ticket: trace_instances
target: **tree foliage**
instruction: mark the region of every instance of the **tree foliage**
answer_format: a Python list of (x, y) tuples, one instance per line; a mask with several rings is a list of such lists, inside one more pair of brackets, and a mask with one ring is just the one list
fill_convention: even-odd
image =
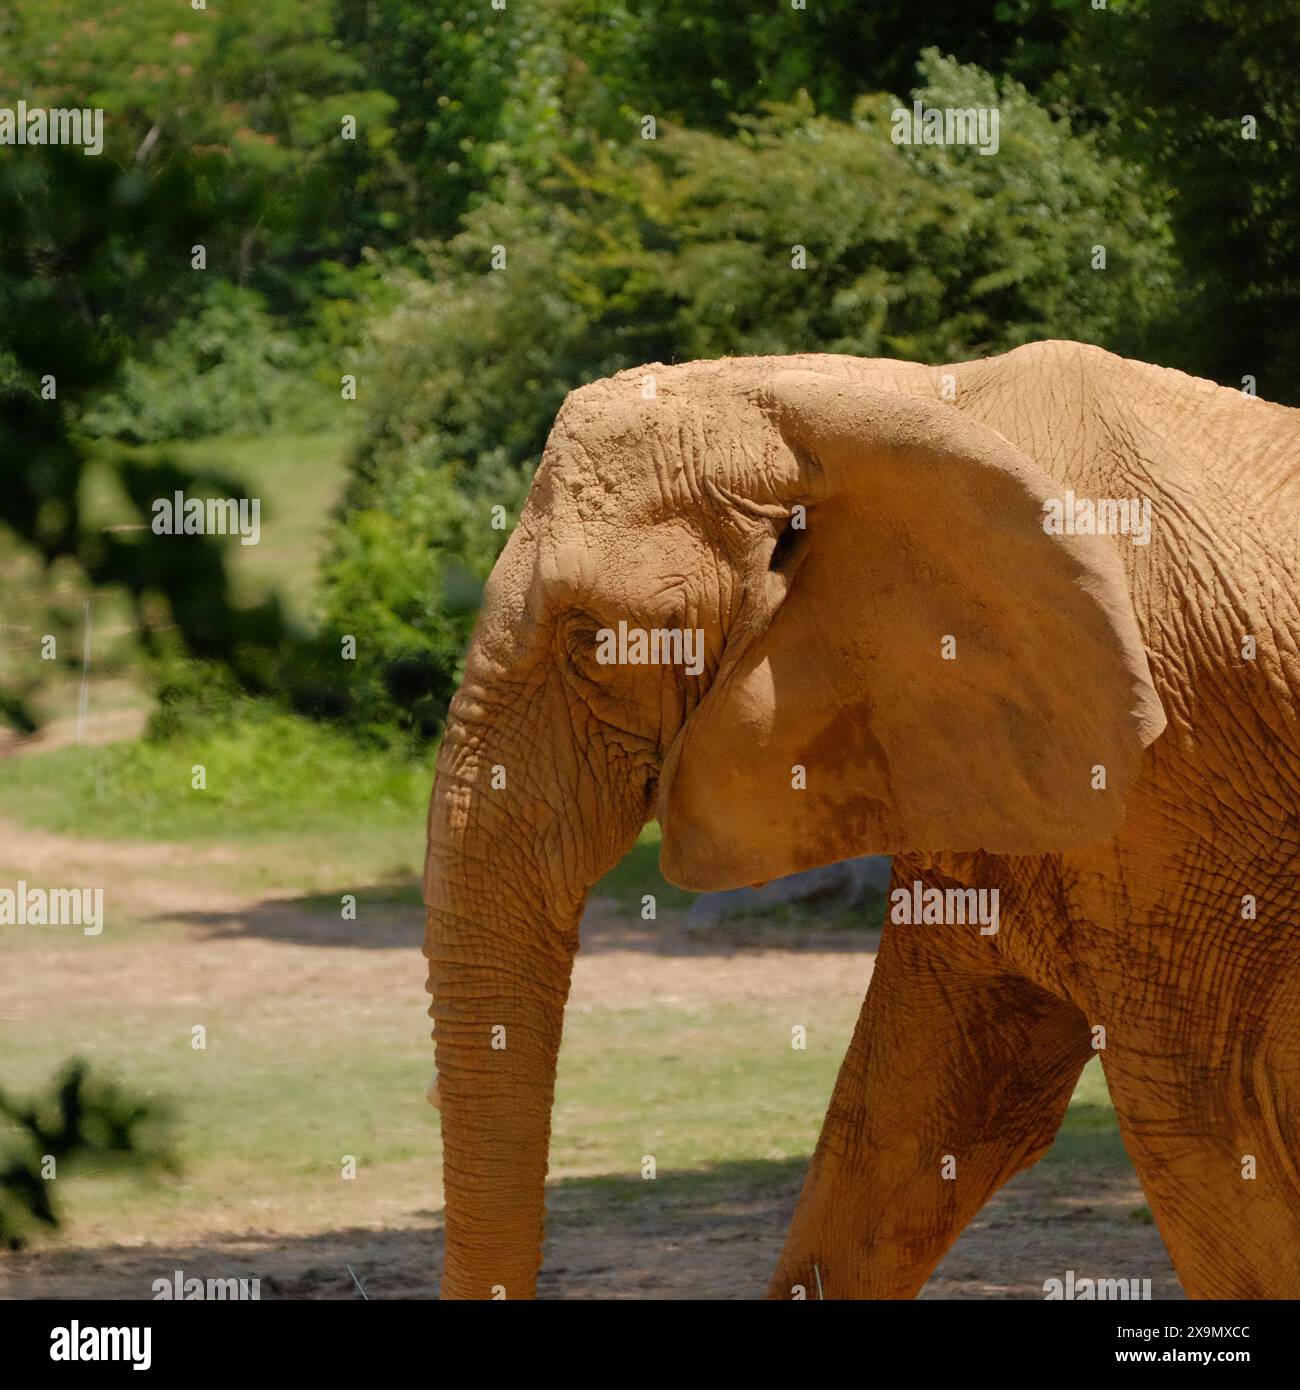
[[(0, 165), (0, 399), (0, 456), (6, 472), (0, 495), (0, 525), (47, 565), (68, 562), (92, 585), (128, 594), (144, 649), (154, 655), (176, 650), (222, 662), (252, 691), (278, 690), (303, 707), (338, 710), (342, 704), (320, 643), (291, 631), (275, 598), (247, 607), (235, 602), (220, 547), (210, 536), (194, 536), (178, 547), (152, 533), (152, 500), (181, 491), (202, 495), (238, 495), (239, 489), (217, 474), (197, 476), (169, 463), (116, 455), (108, 464), (132, 520), (112, 531), (89, 524), (83, 515), (89, 448), (80, 424), (87, 407), (117, 382), (132, 345), (168, 314), (168, 298), (188, 267), (191, 246), (233, 220), (238, 208), (207, 180), (208, 162), (188, 155), (122, 166), (62, 147), (30, 147)], [(10, 724), (30, 730), (36, 718), (21, 688), (0, 691), (0, 704)]]
[(1064, 53), (1069, 79), (1055, 84), (1104, 116), (1107, 145), (1143, 161), (1168, 192), (1178, 252), (1184, 271), (1183, 294), (1161, 340), (1161, 358), (1170, 364), (1239, 388), (1244, 374), (1255, 376), (1260, 395), (1300, 405), (1300, 167), (1295, 156), (1300, 139), (1300, 16), (1291, 0), (1117, 0), (1111, 24), (1077, 29)]

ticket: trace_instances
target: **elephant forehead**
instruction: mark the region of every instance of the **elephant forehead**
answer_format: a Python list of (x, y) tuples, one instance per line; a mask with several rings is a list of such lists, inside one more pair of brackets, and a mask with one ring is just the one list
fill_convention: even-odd
[(576, 527), (556, 528), (539, 550), (536, 574), (550, 602), (568, 602), (614, 618), (700, 622), (714, 614), (719, 602), (717, 551), (699, 526), (681, 517), (632, 525), (603, 525), (589, 522)]
[(788, 452), (761, 409), (748, 396), (703, 390), (688, 377), (686, 389), (663, 389), (646, 396), (634, 380), (601, 381), (570, 394), (556, 419), (533, 490), (537, 506), (554, 514), (570, 513), (581, 521), (634, 522), (717, 509), (730, 499), (765, 491), (767, 478), (777, 466), (788, 468)]

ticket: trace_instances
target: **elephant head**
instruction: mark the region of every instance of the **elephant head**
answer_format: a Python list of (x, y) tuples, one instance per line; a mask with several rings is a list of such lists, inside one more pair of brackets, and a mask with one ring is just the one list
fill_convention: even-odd
[(579, 920), (588, 888), (624, 854), (647, 819), (660, 818), (665, 876), (694, 890), (749, 884), (856, 854), (909, 850), (1050, 853), (1110, 838), (1143, 751), (1164, 726), (1116, 547), (1044, 530), (1042, 505), (1057, 489), (1040, 465), (936, 395), (926, 368), (902, 379), (854, 358), (744, 359), (638, 369), (572, 392), (558, 415), (520, 522), (495, 568), (443, 739), (430, 812), (425, 895), (445, 1167), (447, 1248), (443, 1296), (531, 1296), (539, 1266), (553, 1080)]

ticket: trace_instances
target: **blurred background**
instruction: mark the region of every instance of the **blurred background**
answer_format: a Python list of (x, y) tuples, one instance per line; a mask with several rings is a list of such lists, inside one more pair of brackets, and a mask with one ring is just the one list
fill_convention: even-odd
[[(0, 925), (0, 1238), (26, 1250), (0, 1259), (0, 1289), (142, 1295), (159, 1272), (261, 1275), (264, 1294), (340, 1295), (397, 1296), (432, 1290), (439, 1204), (418, 892), (424, 811), (436, 742), (488, 570), (514, 523), (557, 407), (572, 387), (644, 361), (810, 350), (951, 362), (1050, 337), (1075, 338), (1300, 404), (1300, 22), (1292, 0), (976, 0), (948, 7), (833, 0), (756, 7), (745, 0), (474, 0), (145, 0), (88, 11), (78, 0), (10, 0), (0, 15), (0, 105), (103, 108), (105, 149), (0, 146), (0, 882), (104, 888), (105, 932)], [(870, 970), (881, 899), (870, 887), (701, 904), (661, 881), (655, 827), (594, 895), (561, 1063), (550, 1294), (752, 1296), (770, 1267)], [(1053, 1153), (985, 1212), (932, 1281), (931, 1293), (1041, 1297), (1041, 1280), (1088, 1265), (1173, 1282), (1092, 1064)], [(261, 499), (261, 539), (155, 536), (152, 502), (175, 494)], [(1000, 150), (892, 144), (891, 111), (924, 105), (999, 108)], [(66, 1156), (66, 1180), (40, 1173), (51, 1148)], [(791, 1028), (811, 1024), (807, 1050), (790, 1048)]]

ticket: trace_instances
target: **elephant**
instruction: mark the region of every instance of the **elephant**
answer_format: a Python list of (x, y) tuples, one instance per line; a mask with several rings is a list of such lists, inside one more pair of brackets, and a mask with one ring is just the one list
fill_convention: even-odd
[[(586, 894), (657, 817), (664, 877), (692, 891), (736, 888), (867, 853), (895, 856), (876, 965), (767, 1296), (912, 1298), (989, 1195), (1048, 1150), (1085, 1062), (1099, 1054), (1122, 1136), (1184, 1290), (1192, 1297), (1300, 1297), (1300, 411), (1089, 345), (1049, 340), (948, 367), (820, 353), (645, 365), (572, 390), (557, 414), (521, 515), (492, 572), (437, 758), (423, 884), (446, 1196), (443, 1298), (534, 1297), (540, 1264), (552, 1097), (562, 1021)], [(997, 916), (960, 911), (971, 893), (996, 894)]]

